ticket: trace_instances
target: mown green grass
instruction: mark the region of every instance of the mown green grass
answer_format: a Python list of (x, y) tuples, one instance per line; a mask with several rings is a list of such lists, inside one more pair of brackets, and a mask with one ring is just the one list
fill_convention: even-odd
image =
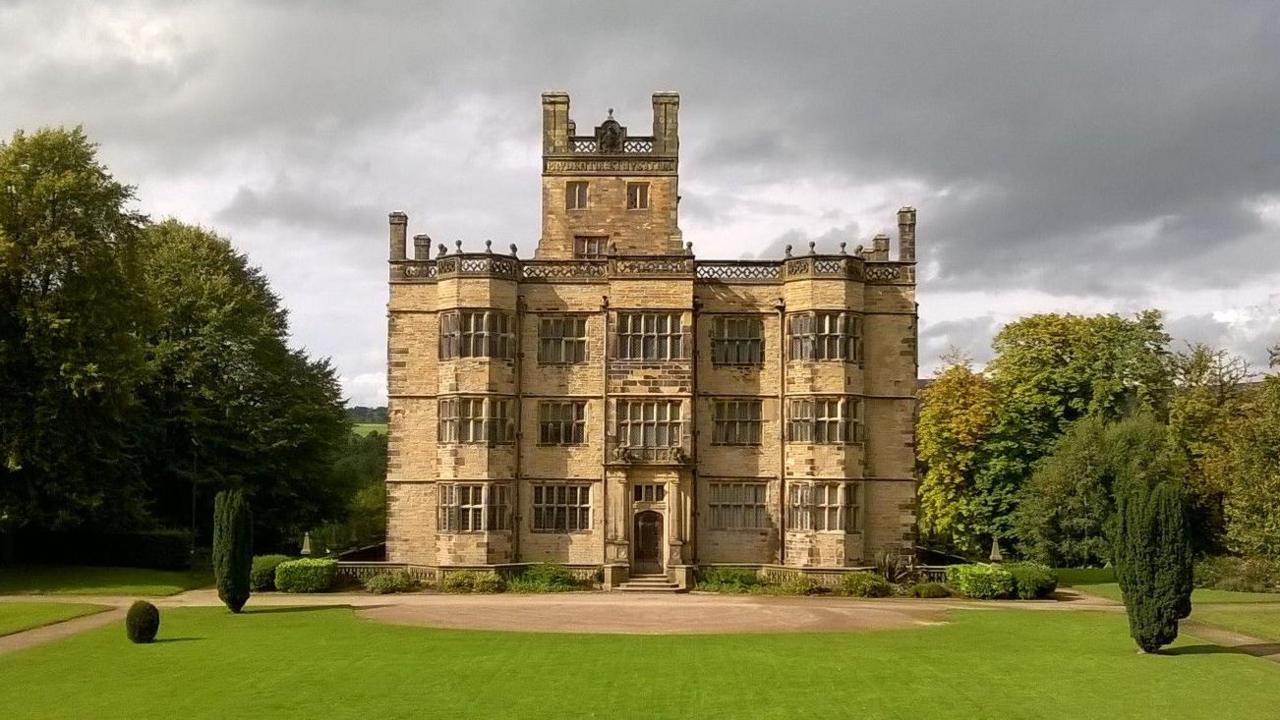
[(1272, 716), (1280, 689), (1280, 666), (1183, 637), (1168, 655), (1138, 655), (1118, 612), (957, 611), (947, 625), (862, 633), (690, 636), (531, 634), (434, 630), (378, 624), (360, 619), (347, 609), (256, 609), (237, 616), (218, 608), (163, 610), (159, 643), (131, 646), (119, 628), (106, 628), (0, 657), (0, 704), (7, 718), (367, 718), (770, 718), (835, 717), (927, 719), (936, 718), (1042, 718), (1061, 714), (1078, 718), (1256, 718)]
[(353, 423), (352, 428), (355, 433), (362, 436), (366, 436), (375, 432), (383, 434), (387, 434), (387, 425), (384, 423)]
[(190, 589), (212, 585), (212, 576), (206, 571), (173, 571), (137, 568), (70, 566), (17, 566), (13, 567), (0, 567), (0, 594), (52, 594), (159, 596), (171, 595)]
[[(1088, 568), (1086, 569), (1056, 569), (1060, 586), (1069, 586), (1081, 592), (1123, 603), (1122, 594), (1112, 568)], [(1207, 589), (1195, 589), (1192, 594), (1193, 606), (1199, 604), (1268, 603), (1280, 603), (1280, 593), (1267, 593), (1237, 592)]]
[(1224, 604), (1195, 606), (1193, 602), (1193, 610), (1191, 620), (1218, 627), (1269, 641), (1280, 642), (1280, 604)]
[(0, 636), (11, 634), (102, 611), (105, 607), (86, 604), (21, 602), (13, 603), (0, 603)]

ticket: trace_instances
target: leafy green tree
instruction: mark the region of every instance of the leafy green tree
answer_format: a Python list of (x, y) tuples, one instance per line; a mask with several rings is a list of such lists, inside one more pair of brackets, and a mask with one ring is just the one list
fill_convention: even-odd
[(158, 320), (147, 340), (156, 372), (140, 392), (149, 421), (138, 433), (146, 439), (148, 476), (156, 515), (169, 524), (189, 522), (193, 506), (206, 509), (213, 490), (241, 487), (257, 508), (255, 535), (263, 549), (288, 547), (309, 527), (344, 518), (356, 487), (350, 476), (332, 470), (351, 433), (335, 373), (327, 360), (316, 361), (288, 347), (287, 316), (262, 273), (223, 239), (209, 231), (170, 220), (148, 228), (140, 247), (144, 281)]
[(1114, 420), (1137, 408), (1149, 408), (1160, 417), (1165, 416), (1171, 384), (1167, 348), (1169, 340), (1157, 311), (1144, 311), (1130, 320), (1116, 315), (1081, 316), (1049, 314), (1030, 316), (1004, 326), (992, 343), (996, 354), (986, 370), (1001, 408), (982, 453), (984, 460), (975, 477), (984, 511), (991, 520), (990, 532), (998, 538), (1012, 537), (1012, 524), (1022, 485), (1031, 475), (1038, 460), (1048, 454), (1067, 425), (1083, 417), (1095, 416)]
[(925, 467), (919, 492), (919, 525), (924, 536), (950, 542), (960, 552), (973, 553), (980, 551), (984, 536), (988, 536), (989, 521), (982, 509), (974, 478), (983, 444), (992, 427), (998, 408), (990, 383), (979, 373), (973, 371), (967, 358), (954, 355), (920, 396), (920, 409), (917, 427), (917, 448), (919, 460)]
[(252, 531), (252, 515), (243, 493), (237, 489), (220, 491), (215, 497), (213, 529), (212, 562), (219, 597), (233, 613), (239, 613), (249, 598), (253, 554)]
[(1191, 549), (1186, 520), (1186, 508), (1183, 490), (1174, 482), (1162, 481), (1152, 486), (1142, 481), (1125, 482), (1117, 495), (1118, 506), (1115, 537), (1116, 572), (1123, 594), (1132, 637), (1144, 652), (1154, 652), (1177, 639), (1178, 619), (1190, 614)]
[(1273, 374), (1266, 377), (1255, 391), (1247, 395), (1220, 434), (1220, 443), (1209, 447), (1204, 457), (1204, 467), (1213, 487), (1223, 487), (1227, 542), (1231, 549), (1240, 553), (1280, 560), (1280, 375)]
[(1175, 452), (1179, 453), (1188, 465), (1188, 489), (1193, 545), (1199, 554), (1220, 553), (1226, 546), (1226, 527), (1224, 504), (1227, 489), (1226, 478), (1221, 478), (1206, 467), (1206, 459), (1225, 443), (1230, 419), (1238, 413), (1245, 393), (1244, 384), (1250, 373), (1249, 365), (1241, 358), (1203, 344), (1195, 344), (1171, 357), (1175, 390), (1169, 405), (1169, 441)]
[(137, 446), (128, 421), (135, 406), (135, 387), (149, 374), (140, 337), (149, 324), (149, 308), (139, 288), (136, 249), (146, 217), (128, 208), (134, 190), (116, 180), (97, 159), (96, 148), (79, 129), (44, 129), (29, 135), (19, 131), (0, 146), (0, 398), (0, 516), (20, 526), (60, 529), (90, 524), (102, 527), (121, 527), (143, 522), (145, 495), (136, 458)]
[(1054, 567), (1083, 567), (1104, 565), (1111, 553), (1105, 527), (1115, 509), (1111, 491), (1115, 473), (1107, 447), (1107, 427), (1102, 417), (1084, 417), (1069, 426), (1050, 454), (1041, 460), (1033, 474), (1021, 490), (1014, 528), (1019, 541), (1019, 549), (1026, 556)]

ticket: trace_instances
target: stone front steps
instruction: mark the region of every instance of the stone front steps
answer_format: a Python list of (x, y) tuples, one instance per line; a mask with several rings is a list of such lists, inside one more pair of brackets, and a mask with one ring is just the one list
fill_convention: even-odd
[(628, 581), (620, 584), (617, 589), (626, 592), (642, 592), (675, 593), (685, 592), (675, 583), (670, 581), (665, 574), (632, 576)]

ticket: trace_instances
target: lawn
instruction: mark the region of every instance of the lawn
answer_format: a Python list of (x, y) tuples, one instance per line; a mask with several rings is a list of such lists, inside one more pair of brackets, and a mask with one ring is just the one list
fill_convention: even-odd
[(1273, 642), (1280, 642), (1280, 603), (1270, 604), (1225, 604), (1193, 606), (1191, 620), (1200, 622)]
[(222, 609), (184, 608), (163, 611), (158, 644), (130, 646), (119, 627), (109, 627), (0, 657), (0, 704), (7, 718), (367, 718), (662, 718), (705, 717), (760, 718), (833, 717), (886, 718), (1041, 718), (1063, 713), (1076, 718), (1255, 718), (1272, 716), (1280, 689), (1280, 665), (1183, 638), (1168, 655), (1136, 654), (1122, 615), (1108, 612), (958, 611), (947, 625), (867, 633), (691, 636), (529, 634), (433, 630), (371, 623), (343, 608), (255, 609), (235, 617)]
[(17, 603), (0, 603), (0, 636), (6, 635), (59, 622), (81, 616), (91, 614), (107, 609), (105, 607), (87, 604), (21, 602)]
[(190, 589), (212, 585), (212, 576), (206, 571), (173, 571), (135, 568), (74, 566), (19, 566), (0, 568), (0, 594), (54, 594), (160, 596), (171, 595)]
[[(1118, 602), (1123, 602), (1121, 591), (1114, 578), (1114, 571), (1108, 567), (1103, 569), (1056, 569), (1060, 585), (1069, 586), (1081, 592), (1109, 599)], [(1237, 592), (1207, 589), (1194, 589), (1192, 595), (1192, 605), (1202, 604), (1267, 603), (1280, 603), (1280, 593), (1265, 593)]]
[(353, 423), (353, 432), (362, 436), (366, 436), (376, 432), (385, 435), (387, 432), (387, 424), (383, 423)]

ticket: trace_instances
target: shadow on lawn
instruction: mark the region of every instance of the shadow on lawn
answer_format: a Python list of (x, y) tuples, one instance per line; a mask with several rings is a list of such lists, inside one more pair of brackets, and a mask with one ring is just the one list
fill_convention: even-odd
[(245, 615), (309, 612), (328, 610), (350, 607), (346, 605), (336, 604), (330, 605), (296, 606), (287, 606), (247, 607), (242, 611)]
[(1184, 655), (1225, 654), (1242, 654), (1257, 657), (1266, 657), (1280, 654), (1280, 643), (1266, 643), (1229, 646), (1213, 644), (1190, 645), (1164, 649), (1160, 653), (1173, 656)]
[(152, 641), (155, 644), (180, 642), (197, 641), (205, 639), (206, 638), (192, 637), (175, 637), (173, 638), (158, 638)]

